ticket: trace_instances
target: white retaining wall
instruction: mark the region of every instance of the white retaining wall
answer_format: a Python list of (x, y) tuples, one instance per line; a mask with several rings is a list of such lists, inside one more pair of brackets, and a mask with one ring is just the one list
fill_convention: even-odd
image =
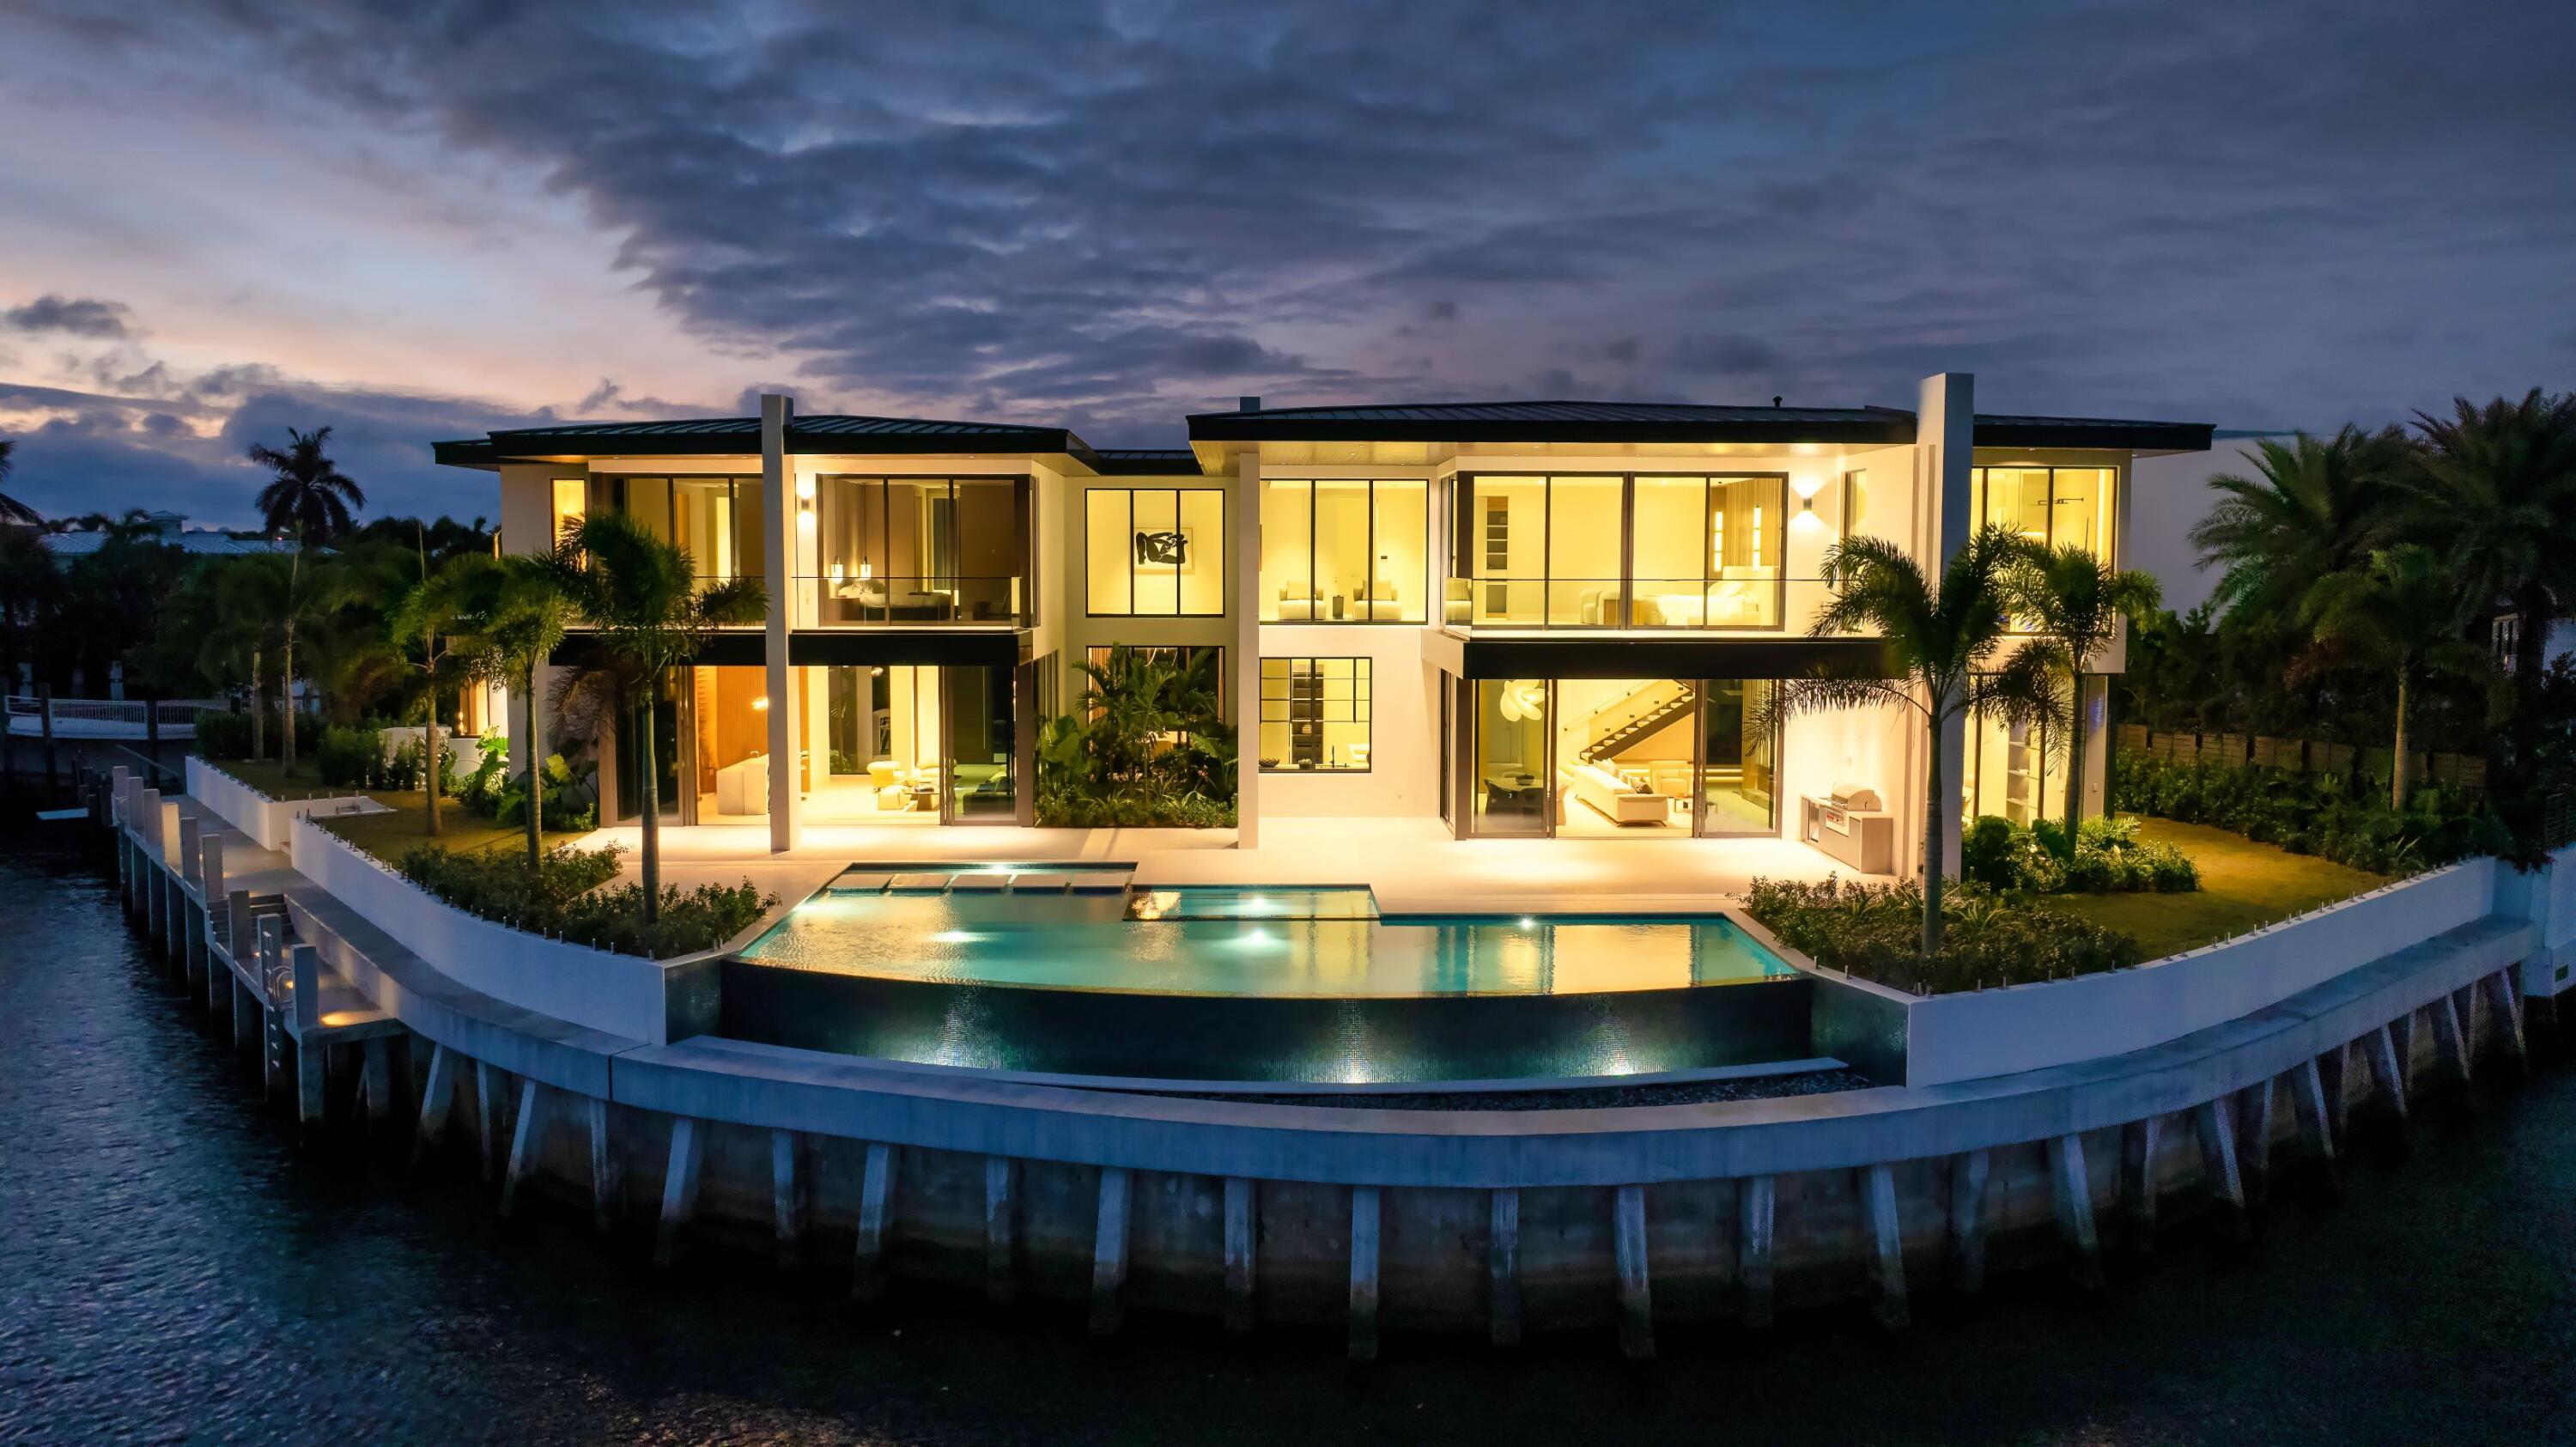
[(187, 794), (265, 849), (288, 850), (293, 822), (307, 815), (373, 811), (380, 806), (362, 794), (281, 801), (271, 799), (191, 754), (186, 760)]
[(653, 1044), (670, 1041), (664, 971), (696, 957), (657, 961), (544, 938), (468, 914), (415, 887), (369, 856), (304, 818), (292, 827), (291, 857), (295, 869), (449, 978), (495, 999), (570, 1023)]
[[(2144, 1049), (2264, 1008), (2346, 972), (2502, 909), (2519, 917), (2510, 887), (2500, 899), (2499, 878), (2515, 872), (2489, 857), (2452, 865), (2237, 938), (2123, 971), (1915, 1000), (1908, 1009), (1906, 1084), (1920, 1086), (2017, 1073)], [(2576, 861), (2552, 871), (2576, 878)]]

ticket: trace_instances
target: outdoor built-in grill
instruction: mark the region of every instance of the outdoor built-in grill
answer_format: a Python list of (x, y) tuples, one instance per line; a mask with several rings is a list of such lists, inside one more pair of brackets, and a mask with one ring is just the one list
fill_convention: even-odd
[(1895, 819), (1885, 811), (1877, 790), (1850, 782), (1838, 782), (1823, 797), (1809, 796), (1802, 798), (1801, 839), (1824, 853), (1866, 874), (1888, 874), (1894, 871)]

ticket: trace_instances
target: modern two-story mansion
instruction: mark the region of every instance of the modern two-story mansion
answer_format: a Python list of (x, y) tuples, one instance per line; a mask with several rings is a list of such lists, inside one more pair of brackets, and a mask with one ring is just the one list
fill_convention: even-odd
[[(1770, 736), (1746, 725), (1772, 681), (1828, 666), (1883, 667), (1876, 639), (1811, 636), (1825, 548), (1856, 533), (1898, 541), (1931, 566), (1983, 522), (2119, 557), (2135, 457), (2208, 448), (2206, 424), (1975, 414), (1969, 376), (1927, 377), (1914, 410), (1555, 402), (1262, 408), (1190, 416), (1188, 449), (1102, 450), (1057, 427), (804, 415), (774, 395), (757, 418), (550, 425), (437, 445), (439, 462), (498, 472), (505, 548), (536, 551), (574, 515), (621, 509), (694, 554), (701, 577), (761, 576), (773, 601), (765, 625), (730, 632), (672, 681), (656, 711), (660, 795), (671, 824), (765, 826), (772, 849), (794, 848), (804, 822), (1030, 825), (1038, 723), (1075, 705), (1081, 663), (1122, 645), (1213, 652), (1242, 740), (1239, 841), (1281, 816), (1438, 818), (1453, 837), (1791, 838), (1875, 873), (1919, 868), (1924, 747), (1913, 720), (1887, 710), (1800, 719)], [(2063, 748), (1978, 722), (1947, 741), (1965, 815), (2048, 816), (2061, 811)], [(603, 820), (634, 817), (644, 763), (612, 723), (600, 737)], [(2079, 713), (2088, 731), (2105, 726), (2099, 678)], [(576, 632), (556, 661), (576, 666), (590, 645)], [(2095, 792), (2106, 749), (2086, 750)]]

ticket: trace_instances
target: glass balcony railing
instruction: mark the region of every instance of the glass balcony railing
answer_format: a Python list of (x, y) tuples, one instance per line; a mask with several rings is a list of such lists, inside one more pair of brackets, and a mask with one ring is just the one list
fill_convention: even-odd
[(812, 610), (798, 625), (825, 628), (863, 626), (947, 626), (1028, 627), (1032, 620), (1026, 577), (938, 575), (907, 577), (800, 576), (798, 590)]
[(1446, 580), (1441, 621), (1450, 627), (1560, 630), (1805, 632), (1833, 596), (1823, 579), (1737, 569), (1743, 576), (1667, 578), (1479, 578)]

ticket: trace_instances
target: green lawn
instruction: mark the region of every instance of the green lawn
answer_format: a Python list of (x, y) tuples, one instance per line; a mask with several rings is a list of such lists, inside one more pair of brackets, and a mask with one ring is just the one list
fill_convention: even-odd
[(2066, 894), (2052, 897), (2050, 903), (2136, 937), (2149, 960), (2198, 947), (2386, 884), (2386, 879), (2311, 855), (2298, 855), (2215, 828), (2150, 818), (2142, 821), (2141, 838), (2175, 845), (2191, 856), (2201, 872), (2202, 889), (2189, 893)]
[[(390, 813), (350, 816), (331, 820), (331, 829), (377, 858), (392, 864), (420, 844), (433, 843), (450, 850), (472, 851), (490, 847), (523, 847), (524, 829), (518, 825), (503, 827), (462, 807), (452, 797), (441, 801), (442, 834), (434, 838), (427, 833), (425, 803), (420, 791), (345, 790), (323, 787), (313, 761), (300, 758), (295, 775), (287, 776), (275, 760), (229, 760), (214, 766), (274, 799), (286, 800), (312, 796), (363, 793), (389, 807)], [(548, 830), (543, 839), (548, 848), (583, 836)]]

